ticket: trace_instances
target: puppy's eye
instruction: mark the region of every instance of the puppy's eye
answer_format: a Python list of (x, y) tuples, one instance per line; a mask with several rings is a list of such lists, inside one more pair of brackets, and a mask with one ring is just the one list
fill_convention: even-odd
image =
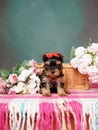
[(47, 64), (44, 66), (48, 67), (51, 65)]
[(44, 66), (46, 70), (49, 69), (50, 65), (49, 64), (45, 64), (45, 66)]

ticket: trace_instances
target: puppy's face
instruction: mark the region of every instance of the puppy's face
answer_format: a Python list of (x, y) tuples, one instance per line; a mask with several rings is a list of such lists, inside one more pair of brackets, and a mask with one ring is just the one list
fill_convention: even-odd
[[(63, 63), (62, 55), (60, 53), (56, 53), (56, 54), (58, 55), (54, 55), (55, 53), (54, 53), (50, 54), (52, 53), (46, 53), (43, 57), (44, 64), (44, 68), (46, 76), (50, 78), (54, 78), (59, 76), (61, 74), (62, 70), (62, 61)], [(48, 54), (50, 55), (47, 55)]]
[(60, 74), (62, 70), (62, 65), (61, 61), (57, 61), (56, 59), (49, 59), (48, 61), (44, 63), (45, 71), (46, 71), (46, 75), (51, 78), (56, 77), (58, 77)]

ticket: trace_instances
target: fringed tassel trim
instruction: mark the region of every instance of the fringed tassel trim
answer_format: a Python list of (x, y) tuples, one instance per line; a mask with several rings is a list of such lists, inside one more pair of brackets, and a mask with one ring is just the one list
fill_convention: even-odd
[(9, 121), (8, 117), (9, 119), (8, 114), (9, 116), (8, 104), (6, 103), (0, 103), (0, 130), (9, 130), (9, 125), (8, 122), (9, 124), (8, 119)]
[[(88, 130), (88, 128), (89, 126), (89, 130), (97, 130), (96, 127), (96, 122), (95, 124), (96, 116), (96, 102), (94, 101), (91, 101), (87, 102), (82, 102), (83, 110), (83, 114), (85, 125), (85, 129), (82, 130)], [(87, 125), (88, 123), (88, 126)]]
[[(89, 102), (91, 101), (85, 102), (80, 100), (78, 101), (70, 101), (66, 99), (56, 100), (53, 102), (44, 102), (40, 99), (36, 101), (32, 100), (28, 101), (17, 101), (13, 100), (12, 102), (6, 103), (0, 103), (0, 130), (42, 130), (74, 130), (87, 130), (89, 124), (89, 130), (97, 130), (98, 128), (98, 102), (94, 101)], [(88, 119), (87, 117), (88, 115)]]
[(12, 102), (10, 102), (9, 105), (9, 112), (10, 110), (9, 115), (9, 122), (10, 130), (25, 130), (23, 129), (30, 130), (36, 130), (34, 129), (38, 130), (36, 126), (35, 125), (36, 123), (35, 123), (35, 119), (36, 117), (36, 122), (37, 122), (37, 117), (40, 117), (38, 116), (39, 110), (39, 103), (37, 102), (38, 103), (28, 102), (18, 102), (20, 103), (16, 102), (18, 103)]

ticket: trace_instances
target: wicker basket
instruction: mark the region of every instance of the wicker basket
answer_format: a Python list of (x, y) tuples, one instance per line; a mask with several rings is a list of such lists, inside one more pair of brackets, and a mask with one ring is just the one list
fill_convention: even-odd
[(63, 66), (63, 70), (64, 74), (65, 85), (70, 89), (79, 90), (87, 90), (89, 88), (88, 75), (84, 75), (79, 72), (78, 70), (73, 68), (70, 64), (65, 64), (64, 62)]
[[(84, 75), (80, 73), (79, 72), (78, 70), (73, 68), (70, 64), (63, 63), (63, 71), (64, 75), (65, 85), (68, 89), (75, 90), (87, 90), (89, 88), (88, 75)], [(42, 70), (43, 70), (43, 63), (39, 63), (41, 64), (38, 64), (38, 68)]]

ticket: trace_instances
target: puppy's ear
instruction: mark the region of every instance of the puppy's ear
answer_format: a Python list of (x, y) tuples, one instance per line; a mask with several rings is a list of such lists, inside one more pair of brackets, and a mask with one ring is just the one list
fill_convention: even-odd
[(42, 60), (45, 62), (49, 59), (47, 58), (45, 53), (42, 57)]
[(66, 56), (62, 54), (60, 54), (60, 58), (59, 59), (62, 63), (64, 60), (65, 58), (66, 60)]
[(67, 59), (67, 57), (65, 55), (61, 54), (61, 56), (63, 59)]

